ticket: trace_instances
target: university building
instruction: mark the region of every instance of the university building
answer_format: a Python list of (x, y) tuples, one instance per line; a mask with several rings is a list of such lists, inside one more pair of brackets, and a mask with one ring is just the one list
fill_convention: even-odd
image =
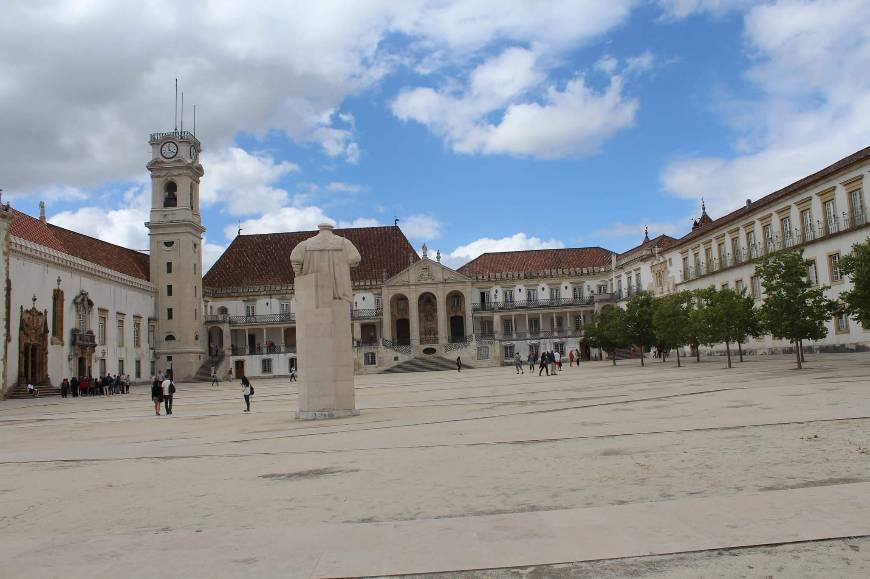
[[(801, 248), (811, 263), (809, 274), (814, 283), (826, 285), (831, 299), (852, 286), (838, 269), (838, 260), (869, 235), (864, 177), (870, 170), (870, 146), (796, 182), (714, 220), (703, 209), (691, 232), (678, 239), (661, 234), (621, 254), (599, 247), (487, 253), (453, 271), (424, 246), (418, 255), (398, 226), (340, 229), (334, 232), (351, 240), (361, 253), (362, 263), (351, 272), (354, 291), (352, 318), (356, 371), (363, 373), (429, 368), (453, 364), (457, 356), (471, 366), (493, 366), (509, 362), (517, 352), (524, 360), (529, 352), (580, 350), (584, 357), (592, 356), (582, 335), (594, 312), (607, 305), (623, 306), (632, 294), (646, 290), (658, 295), (710, 286), (744, 288), (760, 301), (763, 297), (752, 260), (783, 248)], [(207, 379), (213, 368), (223, 377), (287, 375), (292, 366), (304, 373), (305, 361), (297, 358), (292, 249), (316, 231), (237, 236), (208, 273), (202, 275), (202, 226), (199, 208), (199, 185), (205, 171), (199, 162), (200, 142), (191, 132), (175, 131), (150, 135), (152, 198), (149, 253), (130, 250), (46, 223), (43, 205), (38, 218), (17, 211), (8, 204), (0, 206), (0, 265), (5, 283), (5, 306), (0, 310), (5, 336), (0, 364), (0, 396), (27, 383), (57, 385), (65, 377), (125, 373), (142, 382), (158, 371), (171, 369), (179, 380)], [(828, 337), (810, 346), (823, 350), (856, 350), (870, 346), (870, 332), (845, 316), (830, 321)], [(767, 337), (746, 345), (747, 352), (778, 352), (790, 345)]]

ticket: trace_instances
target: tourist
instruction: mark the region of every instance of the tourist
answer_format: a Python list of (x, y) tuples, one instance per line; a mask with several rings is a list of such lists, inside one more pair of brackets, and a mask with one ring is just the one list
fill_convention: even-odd
[(548, 353), (545, 351), (541, 353), (540, 357), (539, 376), (541, 376), (542, 372), (546, 371), (547, 376), (549, 376), (549, 368), (548, 370), (549, 358)]
[(216, 369), (213, 365), (211, 368), (211, 386), (216, 387), (220, 386), (219, 385), (218, 377), (216, 371)]
[(532, 351), (530, 351), (527, 358), (529, 366), (530, 372), (531, 374), (534, 370), (534, 368), (536, 361), (536, 354)]
[(33, 385), (32, 383), (28, 383), (27, 386), (27, 390), (28, 394), (32, 397), (38, 397), (38, 388)]
[(61, 386), (61, 394), (62, 398), (67, 398), (69, 392), (70, 384), (68, 379), (64, 378), (62, 381)]
[(124, 383), (125, 389), (125, 393), (129, 395), (130, 383), (130, 378), (129, 374), (126, 374)]
[(523, 365), (523, 363), (521, 357), (519, 353), (515, 353), (514, 359), (516, 371), (517, 374), (524, 374)]
[(152, 381), (151, 394), (154, 405), (155, 411), (156, 416), (160, 416), (160, 407), (163, 400), (163, 392), (161, 384), (157, 376), (153, 376)]
[(574, 363), (574, 351), (573, 349), (569, 351), (569, 367), (573, 367)]
[(241, 380), (243, 395), (246, 407), (245, 412), (250, 412), (251, 395), (252, 397), (254, 390), (247, 377), (243, 376)]
[(166, 412), (166, 415), (172, 415), (172, 411), (173, 397), (176, 390), (174, 383), (167, 375), (161, 384), (162, 388), (163, 400)]
[(164, 374), (162, 370), (161, 369), (158, 373), (158, 379), (161, 383), (163, 382), (165, 378)]
[(553, 369), (555, 374), (556, 370), (561, 371), (561, 354), (557, 351), (553, 351), (551, 355), (552, 355)]
[(456, 363), (458, 372), (461, 372), (462, 366), (461, 357), (459, 356), (457, 356)]
[(79, 382), (77, 377), (73, 376), (70, 382), (70, 389), (72, 397), (78, 397), (79, 393), (78, 391), (79, 387)]
[(291, 366), (290, 369), (290, 381), (297, 381), (297, 372), (295, 366)]

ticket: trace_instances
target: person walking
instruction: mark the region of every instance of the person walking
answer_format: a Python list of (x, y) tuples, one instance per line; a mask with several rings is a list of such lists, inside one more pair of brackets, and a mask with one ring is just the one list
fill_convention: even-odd
[(70, 382), (70, 389), (72, 397), (78, 397), (79, 393), (78, 394), (79, 382), (77, 376), (73, 376)]
[(212, 367), (211, 374), (211, 385), (214, 387), (218, 387), (219, 383), (217, 374), (216, 369), (213, 365)]
[(163, 400), (166, 412), (166, 415), (172, 415), (173, 396), (176, 390), (175, 386), (172, 380), (167, 376), (163, 381), (161, 386), (162, 390)]
[(243, 395), (246, 407), (244, 412), (250, 412), (251, 395), (253, 395), (254, 390), (247, 377), (243, 376), (241, 380), (242, 388)]
[(517, 374), (524, 374), (523, 365), (523, 363), (520, 354), (517, 352), (515, 355), (514, 359), (516, 371)]
[(461, 357), (459, 356), (457, 356), (456, 363), (458, 372), (461, 372), (462, 366)]
[(534, 368), (537, 361), (537, 355), (534, 351), (530, 351), (528, 356), (528, 360), (530, 372), (531, 374), (534, 370)]
[(553, 369), (555, 374), (557, 370), (561, 373), (561, 364), (562, 366), (561, 358), (561, 354), (557, 351), (554, 350), (552, 353)]
[(156, 416), (160, 416), (160, 407), (163, 400), (163, 392), (161, 383), (156, 375), (152, 377), (151, 395), (154, 406)]
[(61, 386), (61, 394), (62, 398), (67, 398), (69, 392), (70, 384), (68, 379), (64, 378), (62, 381)]
[(539, 376), (541, 376), (542, 372), (546, 371), (548, 377), (549, 375), (549, 371), (548, 367), (549, 359), (547, 351), (541, 353), (540, 358), (539, 372)]
[(574, 363), (574, 351), (573, 349), (569, 351), (569, 356), (568, 354), (569, 360), (569, 367), (573, 367)]
[(297, 381), (297, 372), (295, 366), (291, 366), (290, 369), (290, 381)]

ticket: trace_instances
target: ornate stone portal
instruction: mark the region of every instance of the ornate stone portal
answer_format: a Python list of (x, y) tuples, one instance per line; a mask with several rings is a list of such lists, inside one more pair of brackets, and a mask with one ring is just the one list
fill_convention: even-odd
[(19, 336), (19, 383), (26, 384), (31, 383), (37, 385), (45, 383), (48, 378), (47, 363), (49, 331), (48, 326), (48, 311), (39, 311), (36, 307), (36, 298), (34, 294), (32, 308), (26, 310), (21, 306), (20, 313)]
[(296, 298), (297, 339), (300, 366), (299, 395), (299, 407), (296, 417), (302, 419), (326, 419), (357, 415), (355, 403), (351, 321), (352, 288), (349, 268), (358, 266), (362, 257), (349, 240), (335, 235), (330, 224), (321, 224), (317, 235), (297, 245), (291, 253), (291, 262), (295, 276), (294, 286)]

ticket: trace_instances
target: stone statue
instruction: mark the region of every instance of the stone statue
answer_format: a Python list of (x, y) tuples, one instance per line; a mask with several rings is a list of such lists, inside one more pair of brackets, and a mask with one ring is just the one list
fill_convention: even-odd
[(317, 235), (298, 244), (291, 253), (291, 264), (295, 273), (294, 291), (296, 299), (296, 315), (299, 370), (299, 409), (296, 416), (301, 419), (325, 419), (356, 415), (354, 388), (351, 317), (352, 290), (350, 268), (358, 265), (361, 259), (359, 252), (349, 240), (334, 234), (332, 225), (321, 224)]

